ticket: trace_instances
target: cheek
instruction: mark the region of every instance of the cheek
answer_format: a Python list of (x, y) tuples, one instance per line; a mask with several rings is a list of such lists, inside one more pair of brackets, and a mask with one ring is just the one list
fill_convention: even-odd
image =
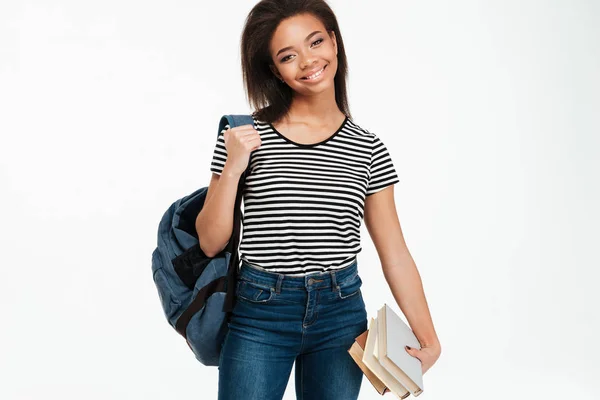
[(281, 64), (280, 68), (281, 74), (285, 77), (295, 77), (298, 70), (298, 67), (296, 62), (295, 61), (291, 61), (282, 66)]

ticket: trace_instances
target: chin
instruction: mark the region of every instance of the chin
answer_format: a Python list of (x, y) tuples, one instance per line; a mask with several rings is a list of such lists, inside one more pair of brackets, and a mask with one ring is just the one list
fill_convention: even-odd
[(302, 95), (313, 95), (325, 92), (334, 89), (335, 85), (333, 80), (327, 82), (323, 82), (319, 85), (314, 87), (298, 86), (300, 87), (293, 88), (294, 92), (298, 93)]

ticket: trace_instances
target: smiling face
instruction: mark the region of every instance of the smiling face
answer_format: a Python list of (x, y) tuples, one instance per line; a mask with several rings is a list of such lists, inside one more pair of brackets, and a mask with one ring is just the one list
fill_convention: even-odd
[(334, 79), (337, 68), (337, 46), (334, 32), (328, 33), (320, 20), (310, 14), (302, 14), (282, 20), (275, 31), (270, 44), (270, 52), (272, 60), (271, 70), (279, 79), (283, 79), (295, 92), (304, 95), (311, 95), (325, 91), (334, 89)]

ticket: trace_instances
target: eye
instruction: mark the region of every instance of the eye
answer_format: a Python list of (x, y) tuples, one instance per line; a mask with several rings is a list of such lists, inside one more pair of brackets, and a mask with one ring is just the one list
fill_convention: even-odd
[[(321, 38), (312, 43), (312, 45), (318, 44), (317, 45), (321, 44), (324, 40)], [(285, 57), (281, 59), (280, 58), (280, 62), (284, 62), (288, 60), (288, 57), (291, 57), (291, 55), (289, 55)]]

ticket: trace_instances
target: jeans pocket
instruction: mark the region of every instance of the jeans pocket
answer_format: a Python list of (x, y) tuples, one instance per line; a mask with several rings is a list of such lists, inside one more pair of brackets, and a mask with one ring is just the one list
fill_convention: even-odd
[(236, 293), (237, 297), (249, 302), (263, 304), (269, 302), (273, 297), (274, 289), (267, 286), (258, 284), (254, 282), (246, 280), (238, 280), (236, 288)]
[(337, 288), (338, 297), (341, 299), (345, 299), (356, 295), (360, 293), (360, 289), (362, 285), (362, 281), (360, 277), (357, 272), (357, 274), (352, 276), (338, 283)]

